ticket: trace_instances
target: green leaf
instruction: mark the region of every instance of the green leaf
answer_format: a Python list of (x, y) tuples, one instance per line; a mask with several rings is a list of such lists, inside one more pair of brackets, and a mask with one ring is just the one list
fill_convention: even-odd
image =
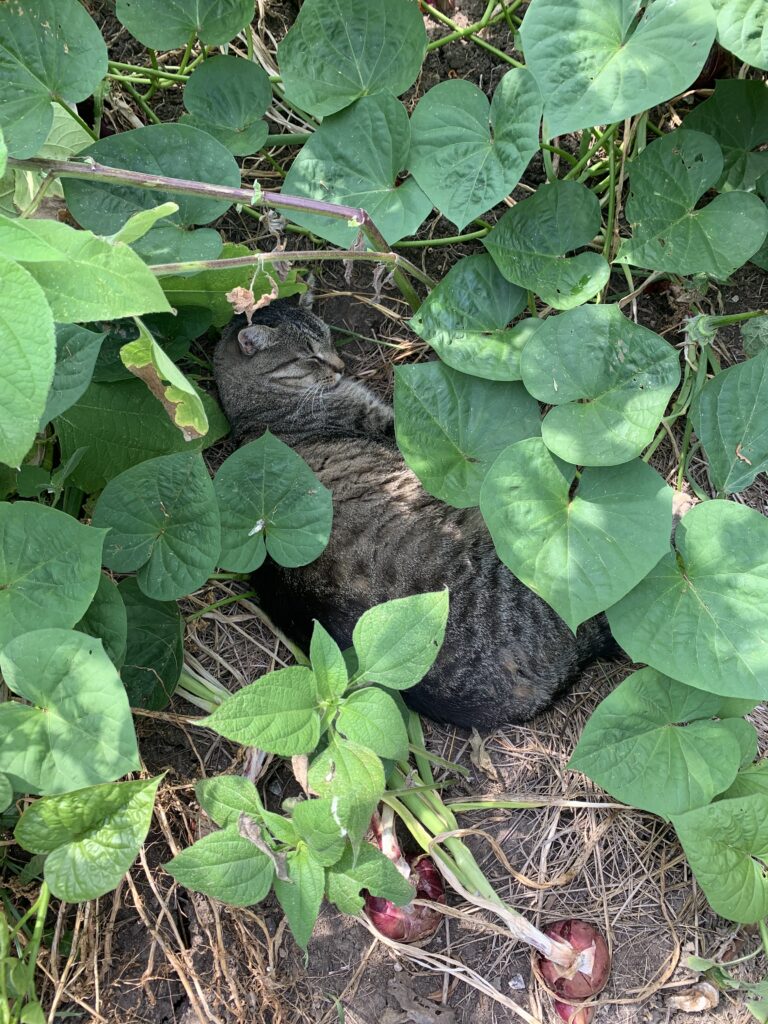
[[(188, 355), (192, 341), (201, 336), (212, 325), (212, 316), (209, 310), (188, 307), (171, 314), (150, 314), (142, 318), (145, 324), (170, 358), (177, 362)], [(138, 339), (139, 329), (134, 318), (127, 318), (122, 320), (102, 322), (100, 326), (108, 332), (101, 348), (92, 379), (100, 384), (133, 379), (133, 375), (125, 367), (120, 358), (120, 350), (125, 344)]]
[(285, 881), (275, 878), (274, 883), (275, 894), (285, 914), (292, 933), (298, 945), (305, 950), (316, 922), (325, 887), (325, 871), (309, 848), (305, 847), (288, 854), (286, 863), (289, 879)]
[(501, 451), (516, 441), (538, 434), (540, 429), (539, 411), (536, 403), (520, 384), (484, 380), (457, 372), (438, 361), (397, 367), (395, 375), (394, 411), (397, 443), (407, 464), (419, 478), (429, 493), (456, 507), (470, 507), (478, 504), (481, 486), (491, 464)]
[(274, 869), (272, 861), (246, 838), (240, 835), (237, 824), (232, 824), (221, 830), (207, 835), (180, 853), (164, 866), (166, 871), (184, 886), (230, 905), (244, 907), (260, 902), (268, 893), (273, 881)]
[(110, 577), (102, 572), (93, 600), (83, 616), (74, 628), (79, 632), (100, 639), (108, 656), (117, 669), (121, 668), (125, 659), (127, 647), (128, 624), (125, 604), (117, 587)]
[[(411, 129), (405, 109), (399, 101), (388, 95), (365, 96), (342, 112), (326, 118), (302, 148), (289, 169), (281, 190), (285, 194), (365, 209), (389, 244), (416, 232), (433, 207), (412, 176), (401, 182), (398, 177), (408, 163), (411, 140)], [(291, 210), (288, 214), (292, 221), (343, 248), (351, 247), (360, 232), (360, 225)], [(369, 6), (356, 4), (358, 9), (368, 10)]]
[(343, 913), (355, 915), (363, 909), (364, 902), (359, 893), (365, 888), (373, 895), (387, 899), (399, 906), (407, 904), (414, 898), (414, 890), (389, 859), (371, 844), (364, 843), (355, 859), (350, 851), (333, 867), (328, 870), (327, 887), (328, 899), (336, 905)]
[(408, 165), (418, 184), (436, 208), (461, 230), (472, 220), (495, 205), (512, 192), (539, 146), (539, 129), (542, 107), (542, 98), (534, 78), (526, 68), (517, 68), (507, 72), (501, 79), (490, 104), (482, 91), (469, 81), (459, 79), (440, 83), (428, 91), (419, 102), (411, 118), (413, 140)]
[(156, 225), (158, 221), (179, 211), (178, 203), (169, 201), (150, 209), (141, 210), (131, 215), (128, 219), (109, 239), (113, 244), (117, 242), (133, 243), (144, 237)]
[(310, 645), (310, 659), (317, 686), (318, 694), (322, 700), (331, 700), (343, 694), (348, 685), (348, 674), (343, 655), (335, 641), (319, 622), (315, 620)]
[(14, 837), (23, 848), (33, 853), (46, 854), (44, 876), (54, 896), (67, 902), (76, 903), (96, 898), (114, 889), (135, 860), (149, 829), (156, 792), (163, 776), (152, 779), (106, 784), (36, 801), (27, 808), (15, 828)]
[(600, 207), (596, 196), (583, 185), (572, 181), (556, 181), (538, 189), (534, 195), (518, 203), (504, 214), (483, 242), (506, 279), (524, 288), (534, 291), (548, 304), (557, 309), (570, 309), (583, 303), (598, 293), (608, 281), (610, 271), (606, 260), (596, 252), (585, 252), (567, 258), (564, 253), (588, 244), (600, 229)]
[(22, 4), (4, 3), (0, 6), (0, 123), (9, 152), (17, 158), (34, 156), (46, 140), (53, 120), (51, 101), (58, 98), (71, 104), (84, 100), (94, 92), (107, 71), (107, 48), (96, 25), (78, 0), (32, 0)]
[(526, 12), (520, 33), (527, 64), (545, 97), (544, 115), (548, 138), (580, 129), (619, 121), (657, 105), (684, 91), (699, 75), (714, 40), (715, 22), (709, 0), (656, 0), (640, 11), (638, 0), (605, 0), (597, 5), (591, 0), (533, 0)]
[(753, 923), (765, 918), (768, 913), (768, 796), (754, 795), (736, 799), (719, 801), (676, 817), (673, 822), (684, 851), (698, 882), (715, 912), (728, 920), (744, 923)]
[(722, 150), (724, 161), (723, 172), (715, 186), (718, 191), (753, 190), (758, 178), (768, 171), (768, 152), (758, 152), (756, 148), (768, 142), (768, 93), (763, 82), (755, 80), (731, 79), (716, 82), (714, 94), (685, 117), (684, 129), (702, 132), (715, 138)]
[(768, 758), (754, 764), (750, 764), (741, 768), (730, 787), (720, 795), (720, 799), (732, 799), (757, 795), (768, 798)]
[(741, 746), (728, 725), (749, 726), (738, 718), (717, 723), (711, 719), (721, 714), (721, 698), (689, 687), (648, 667), (632, 674), (597, 707), (588, 721), (569, 763), (569, 768), (581, 771), (616, 798), (623, 802), (665, 817), (677, 815), (708, 803), (731, 785), (739, 770)]
[(7, 148), (2, 130), (0, 128), (0, 177), (4, 176), (6, 172), (8, 151)]
[(248, 155), (256, 152), (263, 144), (268, 133), (267, 123), (260, 119), (270, 105), (272, 94), (268, 75), (258, 63), (232, 56), (219, 55), (204, 61), (191, 75), (184, 90), (183, 101), (189, 113), (182, 118), (182, 123), (188, 123), (210, 133), (235, 155)]
[(326, 749), (312, 761), (308, 775), (310, 789), (323, 797), (331, 798), (331, 810), (333, 819), (340, 828), (345, 829), (355, 851), (359, 850), (364, 836), (369, 826), (371, 817), (385, 789), (384, 769), (380, 758), (368, 748), (333, 735)]
[(56, 362), (53, 380), (44, 411), (40, 421), (40, 427), (44, 426), (78, 401), (87, 388), (91, 380), (100, 348), (105, 336), (75, 324), (58, 324), (56, 328)]
[(308, 846), (317, 862), (324, 866), (329, 866), (337, 862), (345, 849), (347, 830), (334, 815), (339, 798), (324, 798), (300, 801), (292, 810), (293, 822), (298, 834)]
[(183, 620), (176, 602), (159, 602), (147, 597), (140, 589), (136, 578), (132, 577), (121, 581), (118, 588), (126, 609), (128, 630), (126, 655), (121, 671), (121, 677), (132, 706), (159, 711), (168, 704), (178, 682), (183, 666)]
[(335, 725), (336, 729), (348, 739), (372, 750), (381, 757), (404, 762), (408, 757), (408, 738), (407, 731), (398, 707), (393, 698), (383, 690), (370, 687), (349, 695), (342, 703)]
[(736, 55), (739, 59), (764, 70), (768, 70), (768, 30), (766, 23), (764, 6), (762, 0), (711, 0), (717, 16), (717, 37), (721, 45)]
[(768, 315), (763, 315), (743, 322), (740, 326), (742, 345), (745, 354), (748, 358), (757, 356), (768, 348)]
[(706, 383), (694, 402), (691, 415), (693, 425), (707, 455), (712, 482), (716, 489), (728, 493), (742, 491), (752, 483), (757, 475), (768, 468), (768, 348), (753, 358), (725, 369)]
[(13, 701), (0, 705), (0, 718), (6, 738), (0, 758), (0, 769), (8, 775), (18, 793), (61, 793), (118, 778), (141, 767), (128, 701), (116, 670), (97, 639), (65, 629), (42, 629), (26, 633), (7, 644), (0, 655), (0, 664), (7, 687), (29, 704)]
[(69, 515), (37, 503), (17, 502), (12, 504), (0, 502), (0, 649), (14, 638), (39, 627), (42, 619), (47, 626), (69, 629), (85, 614), (96, 592), (100, 578), (101, 553), (104, 540), (103, 531), (82, 525)]
[(520, 367), (525, 388), (540, 401), (554, 406), (543, 420), (541, 431), (544, 442), (557, 456), (575, 465), (608, 466), (626, 462), (638, 455), (650, 443), (669, 400), (680, 379), (679, 354), (657, 334), (625, 318), (617, 305), (588, 305), (548, 319), (538, 328), (521, 355)]
[(217, 472), (214, 487), (220, 510), (222, 533), (220, 566), (231, 571), (249, 572), (261, 565), (267, 553), (281, 565), (295, 567), (307, 564), (317, 558), (328, 543), (332, 519), (332, 493), (322, 485), (301, 457), (284, 443), (267, 432), (261, 437), (241, 447), (224, 461)]
[(9, 779), (5, 774), (0, 773), (0, 812), (6, 811), (13, 801), (13, 788)]
[(159, 601), (179, 599), (197, 589), (210, 577), (216, 565), (220, 543), (219, 512), (211, 480), (201, 455), (183, 452), (152, 459), (131, 468), (109, 482), (96, 503), (92, 519), (94, 526), (111, 529), (104, 547), (104, 565), (120, 573), (138, 570), (137, 579), (142, 592)]
[(361, 97), (382, 93), (396, 96), (406, 91), (416, 80), (426, 51), (427, 39), (421, 13), (409, 0), (379, 0), (374, 4), (345, 0), (306, 0), (291, 29), (278, 47), (278, 62), (286, 96), (293, 103), (316, 117), (326, 117), (348, 106)]
[(723, 172), (723, 157), (719, 145), (709, 136), (685, 130), (678, 130), (654, 141), (633, 160), (630, 166), (630, 191), (625, 212), (632, 228), (632, 237), (622, 242), (616, 261), (682, 275), (702, 273), (724, 278), (747, 261), (760, 247), (768, 230), (768, 212), (758, 196), (744, 192), (729, 192), (719, 195), (701, 210), (694, 207), (706, 191), (720, 180)]
[(429, 344), (450, 367), (468, 374), (493, 380), (519, 380), (519, 360), (522, 347), (519, 328), (507, 329), (507, 325), (525, 306), (526, 294), (521, 288), (508, 282), (500, 273), (489, 254), (479, 254), (461, 258), (429, 294), (409, 323), (410, 327)]
[(420, 594), (388, 601), (369, 609), (360, 618), (353, 629), (353, 643), (358, 659), (358, 667), (353, 680), (355, 684), (373, 682), (392, 689), (401, 690), (413, 686), (423, 678), (434, 663), (443, 641), (449, 610), (448, 589), (437, 592)]
[(263, 807), (256, 787), (252, 781), (242, 776), (232, 775), (224, 775), (199, 780), (195, 786), (195, 794), (202, 807), (215, 823), (222, 827), (237, 824), (241, 814), (245, 813), (255, 819), (261, 818)]
[(305, 667), (291, 667), (269, 673), (229, 697), (210, 715), (199, 720), (198, 724), (212, 729), (220, 735), (248, 746), (256, 746), (268, 752), (286, 756), (309, 753), (316, 747), (320, 733), (317, 687), (312, 672)]
[(571, 629), (616, 602), (641, 581), (667, 551), (672, 523), (672, 491), (655, 471), (638, 459), (618, 467), (583, 469), (575, 490), (576, 467), (558, 463), (539, 438), (528, 438), (509, 447), (494, 462), (482, 487), (480, 507), (500, 558), (522, 582), (554, 608)]
[(768, 648), (763, 640), (768, 634), (768, 522), (760, 513), (733, 502), (707, 501), (688, 511), (676, 529), (675, 550), (668, 553), (642, 582), (607, 613), (616, 640), (635, 662), (642, 662), (700, 689), (724, 695), (761, 701), (768, 698)]
[(119, 20), (132, 35), (147, 47), (159, 50), (171, 50), (185, 44), (193, 33), (208, 46), (219, 46), (227, 43), (245, 27), (253, 16), (254, 0), (169, 0), (159, 8), (155, 0), (117, 0), (116, 14)]
[(43, 291), (31, 275), (22, 267), (9, 259), (0, 256), (0, 276), (4, 284), (0, 292), (0, 331), (2, 335), (3, 358), (0, 373), (0, 461), (17, 468), (32, 444), (44, 411), (54, 372), (56, 346), (52, 313)]

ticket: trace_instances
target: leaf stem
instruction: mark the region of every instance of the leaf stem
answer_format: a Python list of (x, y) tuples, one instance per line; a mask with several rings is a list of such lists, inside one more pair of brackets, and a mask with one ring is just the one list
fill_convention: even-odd
[(208, 614), (212, 611), (225, 607), (238, 602), (243, 599), (255, 598), (259, 597), (256, 591), (247, 591), (240, 594), (235, 594), (211, 603), (200, 609), (186, 616), (184, 620), (188, 623), (192, 622)]
[(476, 231), (454, 236), (433, 238), (423, 240), (417, 239), (394, 242), (393, 248), (428, 248), (440, 246), (455, 245), (480, 239), (486, 236), (490, 232), (491, 227), (479, 229)]
[(162, 79), (166, 79), (170, 81), (183, 83), (188, 80), (189, 75), (176, 72), (171, 72), (158, 67), (150, 67), (136, 66), (128, 63), (110, 60), (108, 65), (111, 72), (133, 72), (137, 73), (142, 77)]
[(179, 66), (179, 73), (183, 74), (189, 62), (194, 44), (197, 38), (197, 34), (194, 30), (189, 38)]
[(160, 124), (161, 120), (149, 106), (145, 99), (132, 84), (126, 81), (122, 83), (124, 89), (133, 99), (148, 119), (155, 124)]
[(75, 120), (82, 129), (87, 132), (90, 137), (96, 141), (98, 141), (98, 136), (93, 128), (92, 128), (82, 119), (78, 113), (59, 97), (55, 97), (55, 100), (63, 110), (65, 110), (70, 117)]
[(427, 52), (456, 39), (467, 38), (475, 44), (487, 50), (505, 62), (516, 67), (525, 67), (522, 63), (510, 57), (478, 36), (477, 32), (504, 18), (506, 13), (502, 10), (497, 17), (491, 18), (491, 13), (495, 5), (495, 0), (490, 1), (484, 14), (480, 21), (465, 28), (461, 28), (451, 19), (427, 2), (422, 0), (421, 7), (434, 19), (452, 30), (449, 35), (428, 45)]
[(268, 147), (300, 145), (304, 143), (311, 137), (311, 133), (285, 133), (281, 134), (268, 135), (263, 146)]
[(588, 163), (590, 159), (605, 143), (611, 139), (616, 132), (618, 127), (618, 123), (614, 123), (598, 136), (595, 142), (577, 162), (565, 176), (565, 180), (572, 180), (577, 179)]

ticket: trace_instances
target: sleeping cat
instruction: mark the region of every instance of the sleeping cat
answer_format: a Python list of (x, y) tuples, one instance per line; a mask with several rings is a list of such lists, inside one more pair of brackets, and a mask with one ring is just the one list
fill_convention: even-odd
[(333, 496), (333, 526), (328, 547), (313, 564), (288, 570), (268, 560), (253, 577), (260, 604), (285, 633), (307, 648), (314, 618), (319, 620), (343, 648), (350, 646), (354, 623), (367, 608), (393, 598), (449, 587), (450, 611), (444, 644), (435, 664), (420, 684), (402, 694), (410, 706), (434, 720), (486, 730), (531, 718), (569, 688), (581, 667), (615, 648), (603, 616), (585, 622), (574, 636), (557, 614), (501, 564), (479, 510), (451, 508), (428, 494), (405, 463), (394, 442), (393, 410), (361, 383), (344, 376), (344, 364), (334, 350), (328, 326), (312, 314), (277, 301), (254, 315), (251, 326), (242, 315), (229, 324), (215, 350), (214, 367), (220, 397), (239, 444), (255, 439), (268, 429), (299, 452)]

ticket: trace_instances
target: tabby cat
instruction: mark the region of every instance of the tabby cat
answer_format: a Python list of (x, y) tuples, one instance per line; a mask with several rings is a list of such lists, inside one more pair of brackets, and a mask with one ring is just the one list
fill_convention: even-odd
[(284, 632), (306, 648), (314, 619), (319, 620), (343, 648), (350, 645), (354, 623), (367, 608), (393, 598), (449, 587), (450, 611), (445, 641), (437, 661), (421, 683), (403, 694), (410, 706), (435, 720), (486, 730), (531, 718), (569, 688), (580, 668), (613, 648), (605, 618), (586, 621), (574, 636), (562, 620), (500, 562), (478, 508), (453, 509), (427, 494), (394, 445), (393, 410), (361, 383), (344, 376), (344, 364), (335, 351), (328, 326), (311, 313), (277, 301), (254, 315), (251, 325), (241, 315), (229, 324), (216, 348), (214, 365), (219, 394), (239, 444), (255, 439), (267, 429), (298, 451), (333, 496), (333, 526), (328, 547), (313, 564), (288, 570), (269, 561), (253, 577), (262, 606)]

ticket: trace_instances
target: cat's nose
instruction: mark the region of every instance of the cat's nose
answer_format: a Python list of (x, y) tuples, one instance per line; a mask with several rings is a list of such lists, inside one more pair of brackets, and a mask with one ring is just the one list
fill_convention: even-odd
[(345, 368), (345, 365), (342, 359), (334, 354), (329, 357), (329, 363), (334, 369), (338, 371), (343, 372)]

